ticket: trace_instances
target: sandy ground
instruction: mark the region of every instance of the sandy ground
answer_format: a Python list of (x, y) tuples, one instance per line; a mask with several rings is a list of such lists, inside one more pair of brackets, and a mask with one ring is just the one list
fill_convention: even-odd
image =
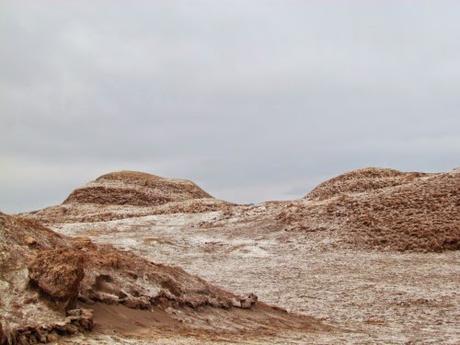
[[(201, 276), (211, 282), (238, 293), (254, 292), (264, 301), (297, 312), (318, 318), (340, 330), (335, 332), (284, 335), (277, 340), (271, 339), (269, 343), (288, 344), (334, 344), (338, 343), (357, 344), (460, 344), (460, 252), (430, 253), (401, 253), (339, 249), (326, 231), (311, 233), (287, 232), (273, 225), (272, 220), (257, 215), (263, 213), (255, 206), (249, 217), (224, 217), (221, 212), (211, 212), (202, 214), (149, 216), (99, 223), (80, 223), (56, 225), (53, 229), (64, 234), (89, 236), (96, 242), (111, 243), (120, 248), (133, 251), (147, 258), (160, 262), (178, 265), (190, 272)], [(101, 334), (91, 340), (101, 344), (115, 342), (115, 336)], [(133, 344), (129, 336), (117, 339), (120, 344)], [(263, 339), (243, 341), (248, 344), (264, 343)], [(169, 339), (162, 339), (158, 344), (169, 344)], [(187, 338), (184, 343), (193, 344), (195, 340)], [(206, 344), (206, 339), (200, 339), (195, 343)], [(228, 339), (227, 343), (238, 342)], [(180, 344), (177, 339), (172, 343)]]

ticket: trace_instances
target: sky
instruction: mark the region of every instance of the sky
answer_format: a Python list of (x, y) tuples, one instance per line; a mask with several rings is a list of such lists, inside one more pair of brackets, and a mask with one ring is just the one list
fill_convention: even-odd
[(215, 197), (236, 202), (259, 202), (267, 200), (300, 198), (321, 181), (349, 170), (368, 166), (387, 167), (408, 171), (448, 171), (460, 165), (460, 1), (383, 1), (201, 0), (127, 1), (117, 0), (42, 1), (0, 0), (0, 211), (12, 213), (36, 209), (62, 202), (72, 190), (107, 172), (118, 170), (138, 170), (162, 176), (191, 179)]

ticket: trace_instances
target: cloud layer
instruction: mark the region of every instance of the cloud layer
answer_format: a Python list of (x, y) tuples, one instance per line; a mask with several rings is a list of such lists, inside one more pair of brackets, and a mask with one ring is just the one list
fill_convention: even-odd
[(0, 210), (11, 212), (36, 208), (60, 202), (73, 188), (110, 170), (135, 169), (166, 176), (190, 178), (216, 197), (241, 202), (300, 197), (321, 180), (353, 168), (368, 166), (382, 166), (410, 170), (439, 171), (459, 167), (460, 147), (460, 96), (460, 23), (457, 16), (460, 6), (456, 1), (241, 1), (137, 1), (129, 6), (123, 1), (10, 1), (0, 3)]

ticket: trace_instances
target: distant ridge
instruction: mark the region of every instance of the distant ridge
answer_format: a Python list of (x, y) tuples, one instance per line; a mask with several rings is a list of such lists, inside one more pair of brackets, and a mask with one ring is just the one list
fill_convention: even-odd
[[(267, 217), (267, 223), (275, 228), (282, 227), (294, 231), (329, 231), (330, 240), (338, 239), (341, 245), (351, 245), (356, 248), (403, 251), (424, 251), (435, 252), (460, 249), (460, 173), (458, 169), (443, 173), (403, 172), (393, 169), (370, 167), (347, 172), (322, 183), (300, 200), (266, 203), (266, 208), (257, 217)], [(23, 215), (50, 224), (81, 222), (97, 222), (151, 215), (221, 211), (227, 216), (240, 213), (245, 207), (215, 199), (191, 181), (165, 178), (140, 172), (123, 171), (106, 174), (72, 192), (63, 204)]]

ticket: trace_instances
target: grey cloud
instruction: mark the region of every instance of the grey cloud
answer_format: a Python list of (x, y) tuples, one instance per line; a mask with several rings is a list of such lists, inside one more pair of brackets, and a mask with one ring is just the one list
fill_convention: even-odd
[(136, 169), (168, 176), (191, 178), (217, 197), (244, 202), (300, 197), (321, 180), (350, 169), (373, 165), (412, 170), (446, 170), (458, 166), (460, 116), (456, 113), (459, 107), (460, 73), (458, 42), (460, 38), (459, 3), (454, 1), (419, 2), (381, 1), (138, 1), (128, 6), (122, 1), (93, 1), (61, 2), (49, 1), (3, 1), (0, 5), (0, 162), (0, 209), (12, 212), (60, 202), (72, 188), (109, 170)]

